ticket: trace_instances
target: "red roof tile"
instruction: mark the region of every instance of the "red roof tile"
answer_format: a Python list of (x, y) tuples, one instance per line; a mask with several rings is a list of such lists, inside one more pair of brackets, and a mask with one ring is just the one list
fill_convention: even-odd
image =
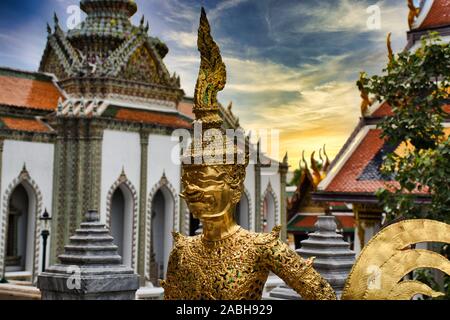
[[(315, 230), (315, 224), (317, 221), (318, 216), (314, 215), (298, 215), (292, 223), (288, 227), (288, 231), (311, 231)], [(355, 227), (355, 220), (354, 216), (346, 216), (336, 215), (337, 223), (338, 223), (338, 227), (347, 230), (353, 230)]]
[(380, 138), (381, 130), (379, 129), (371, 129), (353, 153), (325, 190), (328, 192), (349, 192), (353, 193), (368, 192), (372, 193), (377, 191), (380, 188), (385, 187), (386, 182), (378, 180), (358, 180), (358, 178), (364, 169), (384, 144), (384, 140)]
[(60, 92), (51, 81), (47, 81), (24, 78), (25, 77), (17, 77), (10, 75), (0, 75), (0, 104), (13, 106), (33, 109), (50, 110), (56, 109), (58, 100), (62, 96)]
[(450, 0), (434, 0), (432, 6), (425, 19), (422, 23), (417, 29), (426, 29), (430, 28), (443, 26), (450, 25)]
[(374, 117), (382, 117), (392, 115), (392, 111), (391, 107), (387, 102), (383, 102), (375, 111), (372, 115)]
[(356, 226), (355, 219), (353, 216), (336, 216), (337, 219), (340, 223), (343, 229), (352, 229)]
[(296, 223), (295, 224), (294, 226), (297, 228), (312, 228), (316, 222), (317, 220), (317, 216), (304, 216), (303, 218)]
[[(371, 129), (353, 153), (349, 158), (324, 191), (329, 192), (356, 193), (374, 193), (381, 188), (389, 188), (389, 185), (394, 186), (398, 186), (398, 183), (394, 181), (374, 180), (368, 179), (359, 179), (363, 171), (384, 145), (384, 140), (380, 138), (381, 130), (379, 129)], [(420, 191), (415, 190), (414, 193), (419, 194), (423, 194), (427, 193), (426, 188)], [(450, 128), (444, 128), (444, 132), (447, 137), (450, 135)]]
[[(382, 117), (392, 115), (392, 110), (390, 105), (385, 101), (377, 108), (371, 116), (374, 117)], [(450, 104), (446, 104), (448, 105), (443, 106), (443, 111), (449, 114), (450, 114)]]
[(49, 132), (50, 130), (45, 124), (40, 121), (36, 119), (12, 118), (14, 117), (1, 117), (0, 120), (6, 128), (13, 130), (33, 132)]
[(178, 110), (183, 114), (190, 118), (195, 119), (195, 116), (193, 112), (193, 102), (185, 101), (181, 101), (178, 105)]
[(117, 112), (114, 119), (140, 122), (154, 124), (176, 128), (184, 128), (188, 129), (191, 128), (191, 121), (186, 120), (182, 118), (178, 115), (166, 114), (155, 112), (140, 110), (129, 109), (121, 108)]

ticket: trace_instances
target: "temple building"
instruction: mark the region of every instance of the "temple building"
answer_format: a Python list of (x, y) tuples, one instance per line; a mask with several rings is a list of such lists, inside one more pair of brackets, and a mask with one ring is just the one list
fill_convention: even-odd
[[(37, 73), (0, 67), (0, 226), (0, 278), (35, 282), (44, 260), (40, 218), (46, 209), (52, 218), (45, 265), (53, 264), (82, 220), (83, 213), (91, 209), (99, 210), (102, 222), (109, 225), (124, 263), (134, 269), (140, 276), (142, 286), (152, 283), (158, 286), (158, 279), (163, 278), (172, 244), (171, 230), (194, 235), (199, 223), (192, 220), (186, 205), (179, 197), (181, 189), (181, 165), (171, 160), (173, 155), (177, 160), (181, 151), (178, 139), (171, 138), (175, 129), (191, 130), (193, 98), (186, 97), (180, 85), (180, 78), (175, 74), (170, 74), (163, 61), (169, 50), (167, 46), (157, 38), (148, 35), (149, 25), (143, 18), (137, 26), (129, 20), (138, 10), (133, 0), (82, 0), (79, 5), (88, 17), (77, 27), (66, 32), (62, 29), (55, 15), (53, 28), (48, 25), (48, 39)], [(245, 229), (261, 231), (286, 221), (284, 194), (286, 181), (287, 164), (286, 160), (274, 169), (259, 162), (248, 166), (244, 192), (237, 210), (237, 219)], [(239, 128), (239, 121), (230, 108), (221, 108), (226, 128)], [(256, 150), (257, 145), (249, 145)]]
[[(330, 164), (324, 145), (324, 148), (319, 150), (319, 156), (320, 162), (315, 159), (315, 152), (312, 153), (310, 161), (310, 167), (305, 159), (304, 154), (300, 163), (300, 176), (296, 187), (292, 195), (288, 195), (287, 210), (287, 220), (288, 218), (287, 229), (288, 237), (290, 241), (296, 249), (301, 248), (301, 241), (308, 239), (308, 235), (316, 230), (316, 224), (319, 216), (326, 215), (334, 215), (336, 219), (337, 231), (343, 235), (345, 241), (350, 242), (350, 248), (353, 249), (355, 226), (354, 216), (350, 206), (343, 202), (332, 202), (325, 204), (321, 202), (313, 201), (312, 194), (317, 191), (318, 184), (326, 177)], [(324, 154), (322, 158), (322, 149)]]
[[(332, 163), (325, 178), (318, 186), (318, 190), (313, 195), (313, 201), (332, 202), (344, 202), (352, 206), (357, 226), (355, 237), (355, 251), (359, 251), (381, 227), (383, 216), (383, 211), (375, 194), (377, 190), (384, 187), (387, 181), (382, 177), (380, 170), (385, 154), (400, 151), (399, 146), (391, 147), (380, 137), (381, 131), (377, 126), (381, 119), (392, 114), (391, 108), (386, 102), (376, 103), (364, 110), (358, 124)], [(416, 50), (420, 45), (420, 39), (431, 31), (439, 33), (443, 41), (450, 42), (450, 6), (448, 0), (427, 0), (422, 2), (418, 11), (411, 9), (410, 16), (410, 23), (411, 29), (407, 34), (407, 44), (405, 50)], [(443, 124), (446, 133), (450, 135), (450, 120), (448, 117)], [(425, 194), (417, 195), (418, 200), (425, 201), (430, 198)], [(443, 108), (450, 114), (450, 104)]]

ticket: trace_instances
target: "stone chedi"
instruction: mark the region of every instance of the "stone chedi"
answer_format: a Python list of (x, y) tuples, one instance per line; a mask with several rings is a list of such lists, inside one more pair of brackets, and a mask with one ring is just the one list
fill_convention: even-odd
[(316, 257), (314, 264), (315, 269), (328, 281), (335, 291), (338, 297), (340, 297), (348, 275), (355, 261), (355, 253), (349, 249), (349, 243), (345, 242), (342, 235), (336, 233), (337, 226), (335, 216), (319, 216), (316, 225), (316, 231), (309, 235), (308, 239), (301, 242), (302, 246), (296, 252), (305, 258)]
[(64, 253), (58, 256), (60, 263), (49, 267), (45, 272), (38, 276), (38, 287), (41, 291), (43, 300), (134, 300), (136, 291), (139, 287), (139, 276), (130, 268), (122, 265), (122, 257), (118, 255), (117, 248), (109, 231), (104, 224), (99, 222), (99, 214), (95, 211), (88, 211), (85, 216), (85, 220), (70, 239), (69, 244), (65, 246)]
[[(349, 243), (345, 242), (341, 234), (336, 233), (337, 226), (335, 217), (326, 215), (324, 216), (319, 216), (315, 225), (316, 231), (310, 234), (308, 239), (301, 242), (301, 248), (295, 251), (304, 258), (310, 258), (315, 257), (313, 266), (327, 281), (331, 285), (335, 291), (337, 296), (340, 297), (348, 275), (355, 261), (355, 253), (349, 249)], [(270, 293), (270, 297), (278, 299), (300, 299), (300, 297), (291, 289), (285, 285), (273, 289)]]

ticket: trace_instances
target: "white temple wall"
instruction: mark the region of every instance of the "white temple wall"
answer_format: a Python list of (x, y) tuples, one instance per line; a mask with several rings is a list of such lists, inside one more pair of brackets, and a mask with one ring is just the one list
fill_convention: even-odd
[[(34, 212), (34, 223), (39, 223), (38, 217), (47, 209), (51, 216), (52, 202), (53, 168), (54, 154), (54, 145), (50, 143), (29, 142), (12, 140), (4, 140), (1, 180), (0, 192), (1, 196), (0, 207), (1, 222), (6, 222), (7, 217), (5, 217), (7, 210), (5, 206), (6, 202), (4, 197), (9, 195), (16, 188), (11, 183), (18, 183), (18, 178), (24, 166), (24, 164), (34, 185), (26, 185), (27, 192), (39, 193), (34, 195), (36, 198), (29, 196), (29, 205), (30, 211), (38, 206), (37, 210), (42, 212)], [(33, 235), (34, 227), (29, 227), (27, 239), (27, 271), (31, 271), (30, 268), (33, 262), (29, 260), (34, 259), (35, 265), (35, 271), (42, 266), (42, 249), (40, 245), (40, 234)], [(39, 241), (38, 244), (40, 249), (37, 257), (35, 255), (35, 249), (36, 245), (35, 241)], [(5, 239), (4, 228), (0, 228), (0, 239)], [(49, 257), (47, 255), (47, 264)], [(38, 203), (34, 202), (39, 199)], [(48, 243), (50, 243), (50, 235)]]
[(247, 195), (249, 199), (249, 207), (251, 216), (249, 217), (250, 227), (251, 231), (255, 231), (255, 220), (256, 222), (255, 215), (256, 210), (255, 195), (255, 171), (254, 166), (253, 164), (249, 164), (246, 169), (246, 178), (244, 182), (244, 186), (248, 193)]
[(112, 130), (105, 130), (103, 137), (102, 151), (101, 198), (101, 221), (106, 223), (107, 199), (108, 193), (113, 185), (119, 178), (123, 169), (128, 180), (134, 187), (138, 195), (139, 194), (140, 184), (140, 137), (139, 133), (128, 132)]
[[(266, 168), (262, 167), (261, 170), (261, 201), (264, 201), (264, 197), (267, 190), (271, 188), (271, 192), (274, 197), (275, 203), (275, 225), (281, 224), (280, 208), (281, 190), (281, 185), (280, 176), (277, 169), (271, 168)], [(263, 204), (261, 202), (260, 206)], [(270, 184), (270, 188), (269, 187)]]
[(177, 160), (179, 160), (180, 149), (177, 141), (171, 141), (171, 136), (159, 135), (149, 135), (148, 156), (148, 169), (147, 190), (150, 191), (160, 180), (165, 172), (166, 177), (178, 193), (180, 189), (180, 165), (174, 162), (172, 158), (172, 152), (177, 155)]
[[(155, 196), (158, 190), (161, 189), (164, 195), (165, 202), (165, 216), (163, 249), (164, 263), (166, 271), (167, 264), (172, 247), (172, 236), (171, 231), (175, 230), (179, 232), (179, 225), (182, 218), (180, 215), (179, 204), (180, 183), (181, 179), (180, 152), (178, 141), (172, 141), (171, 136), (165, 135), (158, 135), (152, 134), (149, 136), (148, 153), (148, 170), (147, 189), (148, 193), (147, 200), (147, 207), (151, 202), (151, 198)], [(150, 241), (151, 236), (147, 235), (146, 243)], [(167, 181), (161, 181), (164, 174)]]

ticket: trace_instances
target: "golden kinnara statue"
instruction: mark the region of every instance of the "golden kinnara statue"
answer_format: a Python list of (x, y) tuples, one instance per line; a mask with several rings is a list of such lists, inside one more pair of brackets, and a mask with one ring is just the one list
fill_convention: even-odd
[[(258, 234), (243, 229), (235, 223), (234, 210), (241, 197), (248, 158), (244, 157), (244, 163), (220, 164), (216, 165), (204, 164), (183, 164), (183, 172), (184, 197), (192, 214), (203, 222), (203, 234), (195, 237), (186, 237), (175, 233), (175, 244), (169, 260), (166, 281), (162, 282), (165, 292), (165, 299), (260, 299), (270, 271), (274, 272), (306, 299), (335, 299), (334, 289), (312, 268), (312, 260), (304, 260), (279, 239), (280, 227), (275, 227), (271, 234)], [(202, 9), (199, 32), (198, 45), (201, 56), (200, 72), (196, 88), (194, 112), (203, 129), (220, 129), (222, 123), (216, 98), (217, 92), (223, 89), (226, 81), (225, 66), (221, 58), (219, 49), (210, 34), (210, 27), (204, 10)], [(225, 144), (222, 150), (215, 151), (225, 157), (231, 150), (233, 159), (237, 162), (240, 151), (236, 147), (228, 148)], [(192, 160), (202, 155), (196, 153), (209, 149), (205, 142), (198, 151), (192, 146)]]
[[(174, 247), (170, 255), (166, 280), (161, 282), (166, 299), (187, 300), (212, 299), (223, 300), (249, 299), (256, 300), (261, 298), (265, 283), (271, 271), (276, 274), (305, 299), (337, 299), (333, 289), (314, 269), (312, 259), (305, 260), (279, 239), (280, 226), (276, 227), (269, 234), (255, 233), (243, 229), (235, 222), (234, 211), (241, 196), (248, 160), (248, 154), (232, 142), (218, 142), (213, 139), (207, 139), (199, 144), (193, 143), (183, 158), (183, 173), (182, 180), (184, 187), (183, 197), (186, 201), (192, 214), (203, 223), (203, 234), (191, 238), (174, 232)], [(425, 219), (389, 226), (365, 248), (348, 279), (343, 299), (386, 298), (403, 298), (417, 289), (421, 292), (430, 293), (426, 286), (415, 282), (398, 286), (398, 281), (414, 267), (429, 266), (448, 272), (450, 268), (449, 262), (443, 260), (441, 256), (418, 250), (410, 250), (404, 255), (404, 249), (415, 241), (422, 242), (431, 237), (433, 241), (450, 242), (450, 226)], [(194, 100), (195, 124), (201, 124), (204, 131), (213, 130), (223, 134), (216, 93), (224, 88), (226, 81), (226, 70), (217, 45), (210, 34), (210, 28), (205, 12), (202, 8), (198, 38), (198, 45), (201, 56), (201, 62)], [(368, 269), (390, 273), (390, 277), (380, 280), (375, 276), (369, 279)], [(217, 163), (202, 161), (209, 156), (221, 158)], [(222, 162), (230, 157), (233, 163)], [(424, 226), (423, 232), (418, 232), (420, 226)], [(398, 268), (399, 262), (406, 263)]]

